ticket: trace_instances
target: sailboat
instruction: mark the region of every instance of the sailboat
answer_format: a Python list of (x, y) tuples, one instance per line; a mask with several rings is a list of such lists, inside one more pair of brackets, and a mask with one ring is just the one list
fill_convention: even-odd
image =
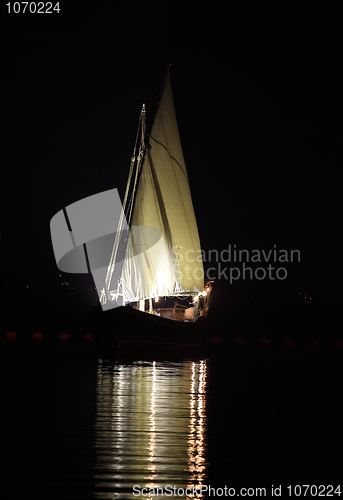
[[(137, 133), (121, 215), (106, 275), (99, 298), (101, 307), (91, 320), (93, 336), (106, 344), (116, 344), (119, 349), (149, 348), (166, 349), (192, 349), (200, 347), (203, 340), (213, 282), (208, 282), (205, 288), (202, 255), (198, 231), (178, 128), (171, 84), (169, 64), (164, 77), (157, 107), (151, 127), (147, 132), (145, 104), (141, 110)], [(160, 307), (165, 298), (176, 299), (172, 307)], [(118, 257), (119, 248), (125, 249), (122, 259)], [(118, 280), (118, 261), (120, 265), (120, 276)]]

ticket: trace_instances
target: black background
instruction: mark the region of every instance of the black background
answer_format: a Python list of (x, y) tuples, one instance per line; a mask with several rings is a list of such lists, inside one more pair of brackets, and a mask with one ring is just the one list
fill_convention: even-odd
[(83, 280), (75, 275), (61, 276), (56, 266), (50, 238), (49, 220), (62, 208), (80, 199), (116, 187), (123, 197), (141, 106), (145, 102), (150, 118), (153, 112), (166, 66), (172, 59), (171, 76), (178, 122), (203, 251), (233, 247), (250, 250), (299, 249), (302, 260), (287, 265), (288, 278), (284, 280), (242, 280), (226, 288), (231, 298), (236, 293), (295, 297), (305, 293), (313, 298), (340, 301), (342, 297), (341, 122), (340, 92), (341, 12), (335, 5), (261, 6), (227, 9), (223, 6), (189, 9), (168, 5), (143, 3), (128, 7), (83, 1), (74, 3), (59, 2), (62, 12), (50, 14), (7, 14), (7, 7), (3, 5), (2, 36), (2, 206), (1, 210), (2, 260), (11, 263), (18, 275), (15, 291), (28, 283), (37, 289), (37, 298), (66, 279), (77, 287)]

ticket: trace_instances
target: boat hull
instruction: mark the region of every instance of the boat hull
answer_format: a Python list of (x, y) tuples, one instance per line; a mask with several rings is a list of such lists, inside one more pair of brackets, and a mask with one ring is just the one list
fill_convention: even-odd
[(139, 311), (129, 307), (122, 306), (105, 312), (99, 312), (92, 318), (92, 335), (101, 345), (114, 346), (121, 350), (149, 349), (150, 350), (184, 350), (200, 348), (204, 340), (206, 324), (206, 317), (200, 317), (198, 321), (194, 322), (180, 322)]

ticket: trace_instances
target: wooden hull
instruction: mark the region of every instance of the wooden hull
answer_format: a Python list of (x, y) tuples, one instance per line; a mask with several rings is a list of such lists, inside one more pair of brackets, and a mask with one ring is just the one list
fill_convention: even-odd
[(196, 323), (175, 321), (136, 310), (129, 307), (122, 306), (105, 312), (99, 312), (92, 318), (91, 325), (92, 334), (95, 340), (98, 340), (101, 345), (114, 346), (121, 350), (147, 349), (152, 350), (187, 350), (200, 348), (204, 340), (206, 323), (206, 316), (200, 318)]

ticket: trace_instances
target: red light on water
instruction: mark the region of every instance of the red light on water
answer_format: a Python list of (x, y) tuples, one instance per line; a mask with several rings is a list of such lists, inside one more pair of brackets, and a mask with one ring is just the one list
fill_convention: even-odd
[(59, 340), (62, 341), (68, 341), (69, 339), (69, 334), (64, 332), (60, 332), (62, 333), (59, 333)]
[(309, 340), (308, 342), (308, 346), (312, 348), (318, 347), (318, 341), (316, 340)]
[(215, 337), (211, 337), (211, 345), (217, 346), (221, 344), (221, 338), (217, 336), (213, 336)]
[(270, 340), (267, 338), (261, 338), (259, 341), (260, 344), (266, 346), (270, 344)]
[(239, 337), (235, 339), (235, 344), (238, 345), (245, 345), (246, 341), (245, 338), (241, 337)]
[(10, 341), (16, 340), (17, 336), (17, 333), (14, 331), (7, 331), (6, 334), (6, 340), (12, 340)]
[(33, 340), (37, 341), (38, 340), (42, 340), (43, 338), (43, 333), (41, 332), (34, 332), (32, 336)]
[(284, 345), (288, 347), (293, 347), (294, 345), (294, 340), (292, 339), (285, 339), (284, 341)]

